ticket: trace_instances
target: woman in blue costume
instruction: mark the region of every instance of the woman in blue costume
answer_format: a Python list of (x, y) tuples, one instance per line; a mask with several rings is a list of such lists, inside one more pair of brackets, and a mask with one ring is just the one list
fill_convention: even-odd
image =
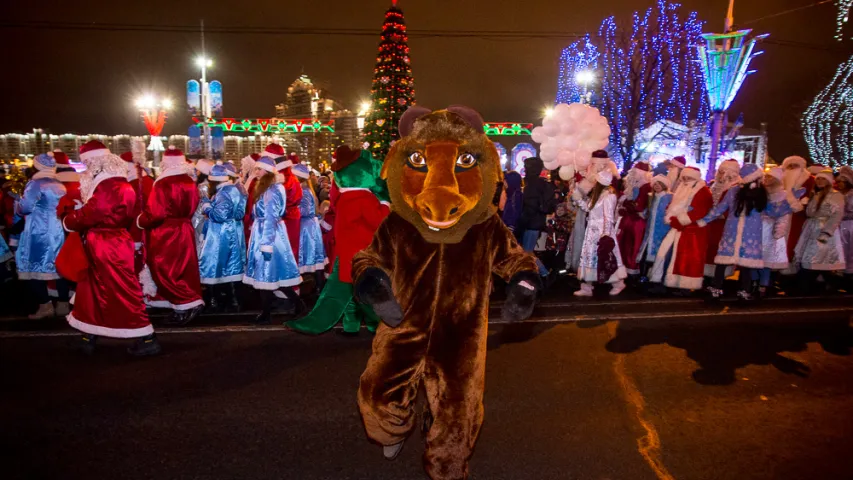
[(258, 179), (254, 191), (253, 222), (249, 244), (246, 273), (242, 281), (261, 292), (262, 311), (255, 321), (258, 325), (269, 323), (276, 290), (280, 291), (296, 305), (296, 315), (303, 313), (306, 307), (292, 287), (301, 284), (301, 277), (287, 234), (283, 219), (286, 202), (286, 195), (282, 182), (284, 178), (276, 173), (275, 159), (264, 157), (256, 163), (256, 175)]
[(239, 311), (240, 306), (238, 302), (234, 286), (235, 282), (240, 282), (245, 274), (246, 248), (242, 222), (246, 206), (246, 199), (234, 184), (225, 165), (214, 165), (208, 175), (210, 202), (205, 205), (204, 212), (207, 218), (205, 228), (206, 234), (199, 250), (199, 258), (201, 283), (211, 287), (210, 308), (215, 311), (220, 310), (223, 306), (223, 302), (227, 300), (230, 308)]
[(299, 178), (302, 186), (303, 194), (300, 206), (301, 218), (298, 262), (300, 274), (313, 273), (316, 290), (319, 294), (325, 284), (325, 267), (328, 262), (325, 251), (316, 206), (316, 200), (308, 166), (301, 164), (293, 166), (292, 173)]
[(19, 280), (28, 280), (39, 302), (38, 310), (28, 318), (35, 319), (53, 317), (55, 313), (53, 305), (48, 296), (47, 281), (60, 279), (55, 264), (56, 257), (64, 241), (65, 237), (61, 222), (57, 216), (57, 205), (66, 192), (65, 188), (56, 177), (56, 164), (52, 155), (40, 154), (34, 160), (34, 166), (37, 171), (25, 188), (22, 197), (16, 202), (15, 213), (26, 218), (25, 226), (20, 238), (16, 258)]

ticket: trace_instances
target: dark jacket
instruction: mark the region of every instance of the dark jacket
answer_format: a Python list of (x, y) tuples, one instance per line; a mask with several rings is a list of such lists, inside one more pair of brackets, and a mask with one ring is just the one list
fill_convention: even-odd
[(532, 157), (525, 160), (525, 186), (523, 194), (523, 206), (521, 215), (516, 229), (520, 232), (527, 230), (544, 230), (546, 225), (546, 216), (554, 212), (556, 205), (555, 193), (553, 185), (539, 176), (544, 168), (542, 160), (537, 157)]
[(515, 230), (518, 224), (519, 219), (521, 215), (523, 203), (523, 195), (521, 185), (522, 181), (521, 174), (511, 171), (505, 175), (506, 193), (506, 199), (502, 219), (506, 226), (511, 230)]

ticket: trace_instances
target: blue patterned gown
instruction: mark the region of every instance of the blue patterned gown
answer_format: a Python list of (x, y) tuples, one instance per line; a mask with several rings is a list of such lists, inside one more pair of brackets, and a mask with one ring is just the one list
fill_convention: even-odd
[(725, 196), (698, 224), (703, 227), (729, 211), (715, 261), (716, 265), (733, 265), (749, 268), (764, 268), (763, 251), (763, 217), (778, 218), (793, 212), (791, 205), (787, 202), (769, 203), (763, 213), (754, 209), (746, 216), (743, 211), (739, 216), (735, 212), (737, 205), (737, 196), (742, 186), (736, 186), (729, 189)]
[(207, 220), (206, 231), (199, 253), (201, 284), (216, 284), (238, 282), (242, 280), (245, 272), (246, 254), (246, 247), (242, 221), (245, 213), (246, 200), (234, 184), (219, 184), (215, 195), (212, 200), (206, 207)]
[(27, 185), (15, 208), (17, 214), (26, 217), (25, 226), (20, 238), (16, 255), (16, 261), (19, 279), (24, 280), (53, 280), (61, 278), (56, 271), (55, 260), (65, 238), (63, 227), (57, 215), (57, 205), (66, 192), (65, 186), (52, 176), (41, 176), (37, 173)]
[(641, 263), (644, 253), (646, 262), (655, 262), (658, 250), (671, 228), (667, 221), (665, 213), (671, 202), (674, 194), (667, 192), (653, 193), (653, 195), (650, 207), (648, 211), (650, 216), (647, 220), (647, 227), (644, 234), (644, 238), (637, 256), (636, 261)]
[(303, 185), (303, 194), (300, 205), (301, 217), (300, 231), (299, 256), (298, 263), (300, 273), (306, 273), (324, 270), (327, 261), (318, 218), (316, 211), (314, 197), (311, 192), (309, 187)]
[[(246, 273), (242, 281), (260, 290), (276, 290), (281, 287), (294, 286), (301, 283), (301, 276), (290, 244), (282, 217), (285, 211), (286, 195), (283, 185), (275, 184), (269, 188), (255, 204), (253, 208), (253, 222), (249, 244)], [(268, 252), (272, 254), (272, 258), (268, 261), (264, 260), (263, 252)]]

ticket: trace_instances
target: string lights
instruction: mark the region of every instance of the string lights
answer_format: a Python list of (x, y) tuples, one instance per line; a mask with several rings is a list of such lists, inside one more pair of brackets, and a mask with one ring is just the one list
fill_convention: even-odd
[(385, 15), (378, 52), (371, 91), (371, 105), (365, 121), (365, 142), (369, 144), (369, 148), (377, 158), (384, 159), (392, 142), (399, 137), (398, 126), (401, 115), (410, 107), (415, 104), (415, 95), (407, 33), (403, 13), (397, 6), (395, 0)]
[(842, 40), (842, 33), (844, 25), (849, 21), (849, 13), (852, 6), (853, 8), (853, 0), (837, 0), (836, 34), (835, 35), (836, 40)]
[(615, 17), (606, 18), (601, 25), (597, 39), (601, 53), (598, 62), (601, 67), (601, 90), (600, 109), (611, 125), (611, 157), (622, 162), (627, 169), (634, 162), (636, 133), (663, 119), (673, 120), (685, 125), (691, 121), (706, 122), (710, 113), (700, 64), (696, 60), (696, 46), (700, 41), (704, 22), (700, 21), (695, 11), (682, 20), (679, 15), (680, 4), (660, 0), (643, 14), (635, 11), (630, 30), (617, 24)]
[(580, 102), (585, 93), (585, 87), (578, 79), (578, 75), (587, 73), (594, 74), (598, 67), (599, 50), (591, 40), (590, 35), (588, 34), (581, 39), (574, 42), (562, 51), (560, 62), (560, 66), (556, 104), (565, 103), (569, 104)]
[[(812, 160), (816, 163), (833, 166), (853, 165), (853, 56), (838, 66), (834, 78), (815, 98), (803, 115), (801, 123), (805, 138)], [(840, 42), (843, 38), (842, 33), (844, 25), (848, 22), (850, 10), (853, 5), (853, 0), (837, 0), (836, 39)]]

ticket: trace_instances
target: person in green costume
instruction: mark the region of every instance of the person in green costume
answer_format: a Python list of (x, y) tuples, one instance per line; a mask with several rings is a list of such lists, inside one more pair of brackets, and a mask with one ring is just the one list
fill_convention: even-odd
[(302, 333), (317, 335), (329, 330), (342, 320), (344, 333), (354, 335), (360, 331), (362, 319), (371, 333), (377, 329), (379, 319), (370, 306), (356, 302), (354, 298), (351, 271), (352, 258), (358, 252), (369, 246), (378, 227), (390, 212), (390, 197), (385, 181), (380, 178), (382, 162), (376, 159), (366, 150), (354, 150), (344, 146), (337, 149), (332, 169), (335, 177), (333, 187), (338, 193), (330, 196), (336, 216), (333, 228), (337, 257), (334, 261), (334, 268), (313, 310), (305, 317), (284, 323), (290, 328)]

